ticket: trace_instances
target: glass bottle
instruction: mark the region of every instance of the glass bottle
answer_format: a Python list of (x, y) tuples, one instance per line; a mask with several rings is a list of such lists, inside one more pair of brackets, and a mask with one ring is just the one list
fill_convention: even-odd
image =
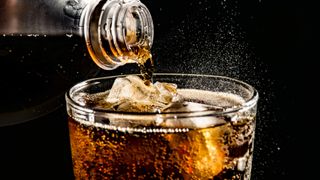
[(71, 35), (76, 34), (82, 36), (85, 40), (90, 56), (97, 65), (103, 69), (110, 70), (125, 64), (140, 61), (148, 54), (153, 42), (154, 31), (152, 18), (148, 9), (140, 0), (46, 0), (20, 1), (16, 0), (6, 0), (4, 4), (0, 5), (0, 33), (5, 34), (9, 33), (14, 34), (43, 34), (50, 35), (67, 34)]

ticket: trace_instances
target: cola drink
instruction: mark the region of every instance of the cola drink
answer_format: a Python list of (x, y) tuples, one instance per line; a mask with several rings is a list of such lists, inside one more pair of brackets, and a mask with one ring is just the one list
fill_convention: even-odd
[[(174, 74), (153, 75), (155, 81), (159, 80), (166, 83), (148, 91), (153, 84), (142, 87), (137, 86), (132, 77), (121, 77), (124, 81), (130, 81), (133, 85), (123, 84), (119, 91), (113, 92), (115, 82), (119, 77), (100, 78), (89, 80), (84, 83), (80, 83), (72, 88), (66, 96), (71, 147), (75, 179), (161, 179), (165, 178), (172, 179), (232, 179), (249, 180), (252, 164), (256, 113), (257, 93), (250, 85), (226, 77)], [(128, 92), (134, 89), (142, 92)], [(165, 95), (171, 94), (163, 99), (158, 100)], [(185, 82), (195, 82), (190, 84)]]

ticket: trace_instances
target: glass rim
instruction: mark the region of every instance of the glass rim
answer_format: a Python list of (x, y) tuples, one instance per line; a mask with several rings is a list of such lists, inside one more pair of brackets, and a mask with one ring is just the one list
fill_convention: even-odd
[(256, 105), (259, 97), (259, 93), (254, 87), (247, 83), (243, 81), (233, 78), (227, 76), (204, 74), (178, 73), (154, 73), (153, 76), (172, 76), (188, 77), (186, 76), (195, 77), (205, 77), (222, 79), (229, 80), (236, 83), (243, 85), (247, 88), (252, 92), (252, 96), (248, 99), (242, 104), (238, 106), (232, 106), (222, 110), (224, 111), (218, 111), (210, 109), (193, 111), (183, 112), (135, 112), (115, 111), (103, 109), (98, 109), (90, 108), (80, 104), (74, 100), (72, 98), (71, 94), (76, 91), (82, 88), (86, 87), (93, 82), (101, 80), (114, 79), (118, 77), (124, 77), (128, 75), (136, 75), (141, 76), (141, 74), (121, 74), (117, 75), (107, 76), (92, 78), (85, 80), (74, 85), (65, 93), (65, 97), (66, 103), (76, 109), (87, 113), (99, 115), (97, 114), (105, 114), (118, 116), (121, 115), (124, 119), (127, 114), (132, 120), (133, 116), (138, 116), (137, 119), (141, 119), (141, 116), (167, 115), (172, 117), (195, 116), (214, 116), (233, 113), (243, 110), (249, 109)]

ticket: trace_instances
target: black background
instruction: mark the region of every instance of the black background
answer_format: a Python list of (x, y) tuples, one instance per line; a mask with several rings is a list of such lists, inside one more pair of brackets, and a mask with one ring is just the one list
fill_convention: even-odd
[[(312, 168), (308, 163), (313, 161), (314, 156), (311, 151), (313, 144), (309, 142), (315, 134), (311, 125), (316, 116), (309, 102), (316, 101), (316, 59), (312, 54), (316, 52), (315, 39), (315, 11), (312, 11), (312, 4), (296, 2), (252, 0), (248, 1), (205, 1), (180, 0), (170, 1), (144, 1), (153, 16), (155, 28), (155, 36), (152, 51), (158, 72), (177, 72), (225, 75), (245, 81), (256, 87), (260, 94), (252, 178), (253, 180), (268, 179), (305, 179), (313, 173), (305, 171)], [(93, 64), (88, 56), (82, 39), (75, 37), (14, 37), (7, 35), (0, 38), (1, 93), (4, 103), (1, 103), (0, 120), (3, 124), (0, 128), (0, 179), (16, 179), (20, 177), (34, 179), (72, 179), (72, 173), (64, 98), (64, 92), (75, 83), (91, 77), (124, 73), (138, 72), (136, 65), (132, 64), (124, 66), (112, 71), (102, 71)]]

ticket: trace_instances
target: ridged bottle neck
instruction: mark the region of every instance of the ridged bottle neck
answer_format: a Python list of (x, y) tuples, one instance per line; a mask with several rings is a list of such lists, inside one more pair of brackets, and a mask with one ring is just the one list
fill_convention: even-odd
[(90, 55), (96, 64), (103, 69), (110, 70), (127, 63), (145, 61), (150, 56), (150, 51), (153, 41), (154, 31), (152, 19), (147, 7), (138, 0), (101, 0), (99, 1), (90, 1), (81, 14), (80, 23), (79, 21), (80, 26), (83, 26), (82, 31), (83, 35), (85, 38)]

